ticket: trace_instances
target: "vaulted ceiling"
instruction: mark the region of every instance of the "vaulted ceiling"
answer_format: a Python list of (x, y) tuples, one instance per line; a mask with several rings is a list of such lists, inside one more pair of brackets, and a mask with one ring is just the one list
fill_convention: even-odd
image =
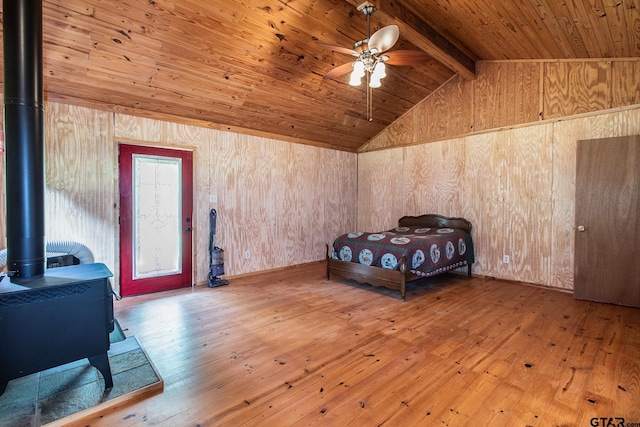
[(366, 38), (367, 18), (357, 10), (362, 0), (44, 0), (44, 82), (48, 100), (95, 103), (117, 111), (207, 121), (222, 129), (268, 135), (354, 151), (456, 74), (466, 79), (474, 79), (476, 60), (493, 60), (597, 58), (640, 57), (640, 0), (399, 0), (370, 1), (378, 8), (371, 18), (371, 34), (389, 24), (399, 25), (400, 39), (391, 50), (418, 50), (429, 54), (423, 62), (410, 66), (389, 66), (381, 88), (372, 90), (373, 120), (367, 120), (365, 86), (349, 86), (349, 74), (331, 80), (322, 76), (344, 63), (353, 61), (353, 57), (324, 44), (352, 48), (354, 42)]

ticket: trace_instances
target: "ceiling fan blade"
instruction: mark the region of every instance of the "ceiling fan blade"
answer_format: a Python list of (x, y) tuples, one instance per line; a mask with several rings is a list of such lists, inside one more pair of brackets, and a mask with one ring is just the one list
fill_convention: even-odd
[(357, 56), (357, 54), (354, 50), (347, 48), (335, 45), (322, 42), (318, 42), (316, 43), (320, 45), (325, 48), (326, 48), (335, 52), (347, 54), (355, 56)]
[(353, 64), (356, 62), (349, 62), (351, 63), (346, 63), (339, 66), (331, 70), (324, 75), (323, 79), (334, 79), (350, 72), (353, 70)]
[(383, 55), (389, 57), (384, 63), (391, 65), (397, 65), (401, 66), (412, 65), (425, 62), (431, 59), (431, 57), (425, 53), (421, 51), (411, 50), (395, 50), (397, 51), (388, 52)]
[(397, 41), (399, 37), (399, 29), (397, 25), (390, 25), (382, 28), (370, 36), (368, 44), (369, 49), (377, 49), (377, 53), (383, 52), (391, 48)]

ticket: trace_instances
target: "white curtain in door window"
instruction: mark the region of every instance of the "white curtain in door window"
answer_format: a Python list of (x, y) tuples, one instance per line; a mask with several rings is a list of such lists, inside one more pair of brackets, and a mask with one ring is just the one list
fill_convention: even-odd
[(147, 278), (157, 276), (181, 273), (182, 260), (181, 203), (181, 187), (182, 161), (178, 158), (147, 156), (134, 154), (133, 159), (133, 254), (133, 279)]

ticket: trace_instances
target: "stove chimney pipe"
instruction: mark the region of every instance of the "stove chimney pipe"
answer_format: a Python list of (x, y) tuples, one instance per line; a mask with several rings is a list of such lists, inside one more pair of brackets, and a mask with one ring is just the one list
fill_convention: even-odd
[(44, 97), (42, 63), (42, 0), (3, 0), (4, 86), (4, 121), (6, 174), (7, 266), (9, 276), (28, 278), (44, 275), (45, 265), (44, 200), (45, 194), (44, 123)]

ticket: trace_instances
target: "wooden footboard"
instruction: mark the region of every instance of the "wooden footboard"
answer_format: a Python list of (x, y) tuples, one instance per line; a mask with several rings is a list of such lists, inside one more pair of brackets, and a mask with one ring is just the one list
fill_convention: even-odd
[[(399, 290), (403, 302), (405, 299), (407, 282), (424, 278), (413, 274), (407, 270), (405, 257), (401, 261), (400, 270), (393, 270), (370, 266), (352, 262), (347, 262), (331, 258), (329, 251), (329, 245), (327, 245), (327, 255), (326, 259), (327, 263), (326, 276), (328, 281), (332, 277), (355, 281), (376, 286), (382, 286), (391, 290)], [(472, 276), (472, 264), (468, 264), (467, 274), (470, 279)]]
[(329, 250), (329, 245), (326, 246), (327, 272), (326, 270), (327, 280), (331, 276), (368, 284), (375, 286), (382, 286), (388, 289), (400, 291), (401, 298), (405, 301), (406, 289), (406, 282), (422, 278), (413, 274), (408, 271), (405, 258), (401, 259), (399, 270), (392, 270), (350, 262), (347, 262), (331, 258)]

